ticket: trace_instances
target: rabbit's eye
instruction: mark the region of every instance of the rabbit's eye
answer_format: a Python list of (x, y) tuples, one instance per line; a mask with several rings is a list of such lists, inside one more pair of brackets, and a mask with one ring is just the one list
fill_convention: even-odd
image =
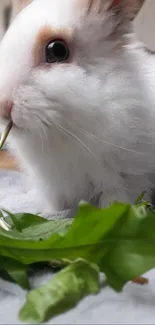
[(51, 42), (47, 45), (45, 53), (46, 55), (46, 62), (50, 63), (61, 62), (66, 61), (69, 57), (69, 53), (70, 55), (69, 49), (67, 45), (64, 41), (58, 39)]

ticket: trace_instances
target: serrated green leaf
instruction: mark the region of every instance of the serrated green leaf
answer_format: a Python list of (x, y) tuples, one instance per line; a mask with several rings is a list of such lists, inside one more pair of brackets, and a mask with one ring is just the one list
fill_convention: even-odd
[[(107, 250), (106, 243), (102, 240), (109, 230), (110, 231), (121, 217), (129, 209), (129, 205), (115, 204), (109, 208), (105, 209), (99, 209), (88, 204), (81, 205), (75, 218), (71, 226), (66, 226), (65, 220), (58, 224), (55, 220), (55, 228), (53, 228), (54, 221), (49, 221), (45, 226), (47, 232), (48, 230), (48, 237), (43, 230), (43, 223), (41, 226), (41, 232), (35, 236), (34, 227), (26, 229), (27, 233), (24, 232), (20, 233), (14, 230), (7, 232), (1, 229), (0, 230), (0, 255), (11, 257), (25, 264), (55, 260), (64, 259), (74, 260), (79, 257), (91, 260), (96, 263), (106, 254)], [(71, 223), (70, 219), (67, 223)], [(41, 237), (42, 240), (37, 240)], [(63, 224), (64, 221), (65, 227)]]
[(41, 287), (30, 292), (27, 296), (27, 300), (24, 306), (21, 310), (19, 314), (20, 320), (26, 322), (31, 323), (41, 323), (47, 321), (51, 318), (59, 314), (64, 312), (73, 307), (76, 306), (79, 301), (86, 296), (92, 294), (97, 294), (99, 291), (99, 270), (97, 266), (93, 264), (83, 260), (78, 260), (61, 271), (52, 279), (47, 283)]
[(99, 265), (101, 271), (106, 273), (110, 285), (116, 290), (121, 290), (124, 284), (133, 278), (141, 275), (155, 266), (155, 213), (145, 207), (133, 206), (126, 204), (116, 202), (106, 209), (100, 209), (85, 203), (81, 204), (73, 222), (71, 220), (65, 221), (50, 221), (36, 225), (23, 229), (22, 234), (14, 230), (7, 232), (0, 228), (0, 255), (7, 256), (24, 264), (30, 264), (40, 262), (50, 262), (55, 261), (60, 262), (66, 260), (70, 263), (78, 258), (83, 258)]

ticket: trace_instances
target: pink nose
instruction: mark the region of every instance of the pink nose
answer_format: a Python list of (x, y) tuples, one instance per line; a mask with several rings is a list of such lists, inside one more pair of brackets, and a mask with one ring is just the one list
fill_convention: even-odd
[(13, 105), (13, 102), (11, 101), (5, 101), (2, 105), (2, 113), (1, 114), (3, 118), (7, 118), (7, 119), (11, 118), (11, 113)]

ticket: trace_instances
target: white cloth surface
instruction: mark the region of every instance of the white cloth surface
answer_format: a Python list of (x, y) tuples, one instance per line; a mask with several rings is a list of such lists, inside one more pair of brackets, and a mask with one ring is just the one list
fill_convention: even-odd
[[(105, 286), (97, 296), (91, 296), (86, 298), (79, 303), (77, 307), (68, 312), (53, 319), (48, 323), (53, 324), (155, 324), (155, 270), (153, 270), (147, 274), (150, 281), (148, 285), (144, 286), (139, 286), (132, 283), (127, 284), (122, 293), (117, 294), (117, 293), (107, 286)], [(43, 206), (41, 206), (41, 201), (38, 194), (29, 181), (25, 183), (27, 180), (25, 176), (17, 172), (7, 171), (0, 171), (0, 207), (4, 208), (13, 212), (31, 212), (35, 213), (39, 212), (43, 212)], [(21, 324), (18, 318), (18, 312), (25, 300), (25, 292), (16, 285), (5, 282), (0, 279), (0, 324)], [(40, 274), (33, 278), (31, 280), (33, 287), (35, 287), (51, 278), (51, 275)]]

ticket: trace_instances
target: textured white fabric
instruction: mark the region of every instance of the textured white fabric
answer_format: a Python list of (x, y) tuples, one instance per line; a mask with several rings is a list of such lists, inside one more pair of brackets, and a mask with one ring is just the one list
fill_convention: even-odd
[[(107, 286), (103, 287), (100, 294), (96, 296), (87, 297), (74, 309), (60, 316), (55, 318), (48, 323), (53, 324), (155, 324), (155, 272), (153, 269), (148, 275), (150, 280), (149, 285), (143, 286), (143, 287), (130, 283), (125, 287), (123, 292), (119, 294), (116, 293)], [(13, 212), (21, 212), (26, 211), (33, 212), (44, 211), (43, 207), (39, 198), (39, 195), (33, 187), (29, 179), (26, 185), (25, 181), (26, 179), (24, 175), (16, 172), (0, 171), (0, 182), (1, 186), (0, 197), (0, 206)], [(25, 296), (25, 292), (15, 285), (0, 280), (0, 324), (22, 324), (18, 319), (18, 311), (24, 302)], [(33, 287), (35, 287), (44, 282), (52, 276), (43, 274), (31, 279)]]

